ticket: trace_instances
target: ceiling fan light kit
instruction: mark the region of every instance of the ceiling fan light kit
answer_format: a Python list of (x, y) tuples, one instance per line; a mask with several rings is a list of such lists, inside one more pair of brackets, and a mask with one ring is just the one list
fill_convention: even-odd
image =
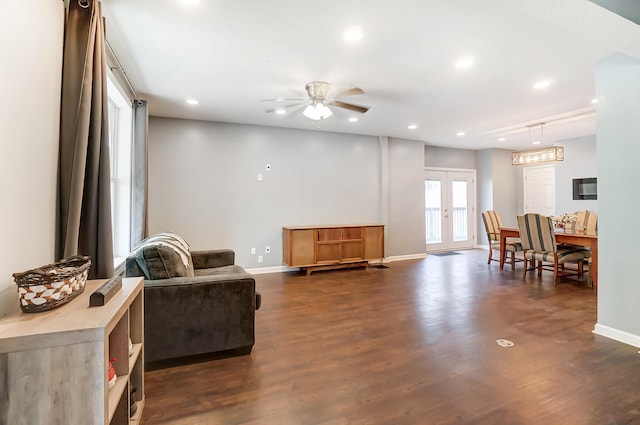
[(303, 112), (303, 115), (312, 120), (319, 120), (328, 118), (334, 114), (327, 106), (322, 103), (315, 103), (317, 104), (308, 105)]

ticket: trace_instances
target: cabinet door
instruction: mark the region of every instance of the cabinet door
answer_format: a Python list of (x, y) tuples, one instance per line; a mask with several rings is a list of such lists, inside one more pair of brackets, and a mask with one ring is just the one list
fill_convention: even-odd
[(364, 259), (375, 259), (384, 258), (384, 226), (368, 226), (364, 228)]
[(341, 260), (346, 261), (362, 260), (363, 256), (362, 231), (362, 227), (344, 227), (342, 231), (341, 256)]
[(289, 251), (288, 254), (288, 265), (292, 267), (304, 265), (310, 265), (315, 263), (315, 244), (314, 229), (296, 229), (288, 231), (288, 242)]

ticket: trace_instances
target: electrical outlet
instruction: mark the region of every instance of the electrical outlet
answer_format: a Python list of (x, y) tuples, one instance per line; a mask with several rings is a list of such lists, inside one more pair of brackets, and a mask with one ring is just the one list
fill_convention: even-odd
[(265, 248), (265, 254), (269, 254), (271, 251), (270, 245), (269, 247), (268, 244)]
[(260, 255), (258, 257), (258, 263), (263, 263), (263, 257), (264, 256)]
[(253, 247), (251, 249), (251, 254), (254, 255), (256, 254), (256, 249), (257, 248)]
[(271, 171), (272, 169), (272, 168), (271, 164), (266, 164), (266, 171)]

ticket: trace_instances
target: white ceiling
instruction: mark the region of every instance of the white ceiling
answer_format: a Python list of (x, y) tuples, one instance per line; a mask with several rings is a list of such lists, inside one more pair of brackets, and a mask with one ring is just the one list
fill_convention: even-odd
[[(430, 145), (475, 149), (491, 148), (529, 149), (533, 139), (539, 138), (539, 126), (528, 132), (527, 125), (543, 122), (543, 144), (595, 134), (595, 65), (602, 59), (617, 52), (640, 56), (640, 27), (586, 0), (331, 0), (318, 1), (292, 0), (201, 0), (193, 5), (180, 0), (102, 0), (108, 40), (140, 98), (148, 100), (151, 115), (403, 138), (423, 141)], [(366, 93), (340, 99), (372, 108), (365, 115), (335, 108), (331, 118), (316, 123), (298, 113), (282, 116), (264, 111), (277, 105), (262, 99), (305, 97), (304, 84), (317, 79), (341, 86), (360, 86)], [(344, 30), (353, 27), (362, 28), (362, 39), (354, 44), (343, 41)], [(456, 70), (454, 63), (465, 55), (475, 57), (471, 68)], [(552, 80), (550, 88), (536, 91), (532, 85), (542, 79)], [(186, 98), (198, 98), (199, 106), (186, 105)], [(348, 122), (350, 116), (358, 116), (358, 123)], [(408, 130), (408, 124), (417, 124), (418, 129)], [(455, 135), (463, 130), (465, 137)]]

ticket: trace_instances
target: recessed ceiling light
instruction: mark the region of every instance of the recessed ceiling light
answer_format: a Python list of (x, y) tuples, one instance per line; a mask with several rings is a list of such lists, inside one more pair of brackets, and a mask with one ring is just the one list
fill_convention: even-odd
[(351, 117), (347, 120), (349, 120), (349, 122), (357, 122), (358, 120), (359, 119), (355, 117)]
[(354, 27), (355, 28), (350, 28), (344, 32), (343, 37), (344, 40), (348, 42), (356, 42), (362, 39), (362, 30)]
[(542, 142), (535, 140), (537, 141), (533, 141), (532, 144), (534, 145), (538, 145)]
[(472, 57), (465, 57), (460, 59), (455, 63), (455, 67), (458, 69), (464, 69), (469, 67), (473, 64), (474, 58)]
[(501, 142), (506, 141), (506, 138), (502, 137), (497, 139), (500, 143)]
[(543, 80), (539, 81), (533, 85), (533, 88), (540, 90), (541, 89), (547, 88), (551, 85), (551, 81), (547, 80)]
[(286, 113), (287, 112), (283, 109), (276, 109), (275, 113), (279, 115), (285, 115)]
[(596, 99), (592, 99), (591, 102), (593, 104), (597, 104), (598, 102), (598, 100)]
[(198, 100), (194, 99), (187, 99), (186, 102), (187, 103), (190, 105), (197, 105), (199, 104)]
[(465, 132), (457, 132), (456, 135), (460, 137), (465, 136)]
[(412, 124), (408, 126), (408, 129), (415, 130), (413, 129), (417, 129), (418, 126), (416, 124)]

